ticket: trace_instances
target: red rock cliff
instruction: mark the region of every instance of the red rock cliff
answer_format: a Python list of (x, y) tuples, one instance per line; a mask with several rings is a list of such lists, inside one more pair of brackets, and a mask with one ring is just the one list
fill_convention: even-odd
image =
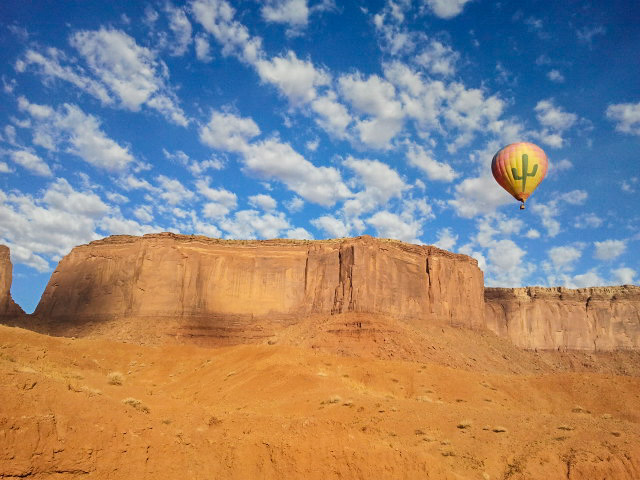
[(10, 292), (12, 281), (12, 265), (10, 259), (10, 253), (9, 248), (3, 245), (0, 245), (0, 317), (12, 317), (19, 316), (24, 314), (23, 310), (13, 301)]
[(485, 288), (485, 321), (488, 328), (501, 336), (507, 337), (518, 346), (531, 349), (613, 350), (618, 349), (640, 349), (640, 286), (621, 286), (619, 287), (596, 287), (579, 289), (530, 287), (510, 289), (504, 288)]
[[(118, 319), (178, 319), (179, 324), (172, 327), (178, 335), (230, 335), (229, 328), (244, 329), (262, 318), (290, 323), (304, 315), (355, 312), (383, 314), (414, 321), (439, 322), (478, 328), (483, 326), (483, 275), (474, 259), (428, 246), (419, 246), (368, 237), (322, 241), (271, 240), (267, 241), (229, 241), (164, 233), (140, 237), (116, 236), (74, 248), (59, 264), (52, 276), (35, 311), (36, 316), (47, 321), (54, 331), (65, 334), (65, 325), (97, 324)], [(163, 330), (167, 322), (159, 320), (156, 324), (159, 330)], [(76, 328), (74, 334), (84, 333)]]

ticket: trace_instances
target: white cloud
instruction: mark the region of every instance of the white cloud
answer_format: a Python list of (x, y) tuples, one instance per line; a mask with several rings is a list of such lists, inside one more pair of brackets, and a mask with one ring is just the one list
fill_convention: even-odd
[(562, 203), (567, 203), (571, 205), (584, 205), (588, 197), (588, 193), (584, 190), (577, 189), (566, 193), (562, 194), (558, 197), (558, 201)]
[(325, 215), (311, 220), (311, 224), (317, 228), (325, 232), (329, 235), (329, 238), (340, 238), (349, 236), (351, 232), (350, 227), (343, 221), (330, 215)]
[(41, 176), (49, 177), (53, 175), (47, 163), (37, 155), (25, 150), (20, 150), (11, 152), (11, 157), (14, 162), (35, 174)]
[(478, 215), (484, 215), (493, 212), (499, 207), (506, 204), (514, 202), (514, 199), (497, 184), (492, 176), (485, 175), (474, 178), (467, 178), (455, 186), (455, 194), (453, 199), (447, 201), (454, 208), (458, 216), (465, 218), (471, 218)]
[(608, 119), (614, 121), (616, 125), (616, 130), (623, 133), (640, 136), (640, 102), (634, 104), (630, 103), (615, 104), (609, 105), (606, 111), (606, 115)]
[(552, 100), (548, 99), (549, 100), (543, 100), (538, 102), (535, 108), (537, 119), (542, 125), (561, 131), (571, 128), (577, 122), (577, 115), (565, 111), (560, 107), (555, 106)]
[(160, 174), (155, 180), (158, 182), (160, 191), (159, 196), (169, 204), (173, 206), (193, 198), (194, 194), (183, 186), (179, 180), (170, 178)]
[(0, 173), (9, 173), (13, 172), (13, 171), (6, 162), (1, 162), (0, 160)]
[(582, 288), (596, 286), (602, 286), (607, 283), (599, 276), (595, 270), (592, 270), (587, 273), (576, 275), (565, 285), (570, 288)]
[(414, 220), (407, 220), (396, 214), (384, 210), (376, 213), (365, 221), (366, 223), (374, 227), (378, 236), (385, 238), (390, 238), (412, 243), (422, 243), (418, 238), (422, 233), (422, 223)]
[(541, 235), (539, 231), (535, 229), (531, 229), (526, 232), (525, 237), (531, 239), (535, 239), (540, 238)]
[(326, 94), (315, 99), (311, 104), (311, 108), (318, 116), (315, 121), (326, 131), (330, 134), (340, 139), (344, 139), (348, 137), (348, 127), (353, 120), (346, 107), (337, 101), (336, 94), (332, 91), (328, 91)]
[(640, 179), (639, 177), (630, 177), (630, 178), (623, 180), (620, 185), (621, 190), (626, 193), (635, 193), (636, 189), (636, 185), (639, 183)]
[(151, 222), (153, 219), (152, 207), (149, 205), (141, 205), (133, 211), (135, 217), (144, 222)]
[(558, 83), (562, 83), (566, 80), (564, 76), (560, 71), (556, 69), (551, 69), (547, 74), (547, 78), (553, 82)]
[(233, 19), (236, 10), (225, 0), (194, 0), (191, 4), (192, 11), (196, 19), (223, 47), (222, 53), (226, 56), (233, 55), (250, 64), (255, 64), (257, 60), (264, 56), (262, 49), (262, 40), (258, 37), (251, 37), (246, 27)]
[(560, 223), (556, 219), (560, 212), (559, 212), (556, 201), (552, 201), (547, 204), (539, 203), (534, 203), (531, 208), (532, 212), (540, 217), (543, 225), (547, 230), (548, 237), (555, 237), (560, 233), (561, 227)]
[(578, 120), (578, 115), (567, 112), (561, 107), (557, 107), (552, 99), (546, 99), (538, 102), (535, 108), (537, 119), (543, 127), (542, 131), (537, 134), (540, 140), (549, 145), (555, 148), (559, 148), (563, 146), (565, 142), (563, 135), (564, 132), (574, 126)]
[(582, 256), (582, 251), (578, 248), (570, 246), (560, 246), (558, 247), (553, 247), (548, 251), (548, 255), (552, 263), (553, 267), (557, 270), (570, 270), (575, 262)]
[(179, 125), (185, 126), (189, 123), (182, 110), (177, 104), (175, 96), (167, 86), (165, 80), (168, 75), (166, 65), (156, 59), (155, 54), (145, 47), (139, 46), (133, 38), (119, 30), (101, 28), (97, 31), (78, 31), (71, 38), (71, 43), (82, 55), (92, 71), (119, 99), (122, 106), (133, 111), (138, 111), (143, 104), (158, 111), (169, 120)]
[(259, 208), (265, 211), (274, 211), (277, 207), (277, 202), (274, 198), (269, 195), (262, 194), (258, 194), (249, 197), (249, 204), (255, 208)]
[(593, 213), (586, 214), (582, 214), (576, 217), (573, 226), (576, 228), (584, 229), (589, 228), (596, 228), (600, 227), (603, 223), (603, 219)]
[(395, 87), (389, 82), (376, 75), (372, 75), (365, 80), (359, 73), (355, 74), (343, 75), (339, 80), (341, 94), (347, 99), (356, 110), (369, 116), (369, 118), (357, 120), (355, 127), (359, 134), (360, 141), (369, 147), (383, 149), (389, 147), (390, 140), (400, 132), (403, 126), (404, 115), (401, 104), (396, 98)]
[(341, 200), (351, 196), (351, 192), (342, 181), (339, 171), (332, 167), (317, 167), (307, 160), (297, 152), (287, 143), (282, 143), (274, 139), (264, 141), (252, 144), (243, 152), (245, 167), (252, 173), (267, 179), (276, 179), (284, 183), (287, 187), (306, 200), (325, 206), (330, 206)]
[(0, 193), (0, 242), (9, 245), (12, 250), (12, 258), (43, 272), (49, 269), (47, 258), (56, 259), (67, 253), (75, 246), (101, 237), (95, 230), (97, 221), (109, 212), (109, 207), (93, 192), (75, 190), (66, 180), (59, 178), (49, 185), (40, 198), (29, 195)]
[(343, 161), (343, 165), (355, 172), (354, 186), (360, 185), (364, 186), (364, 190), (357, 193), (354, 198), (345, 201), (344, 210), (348, 216), (357, 216), (365, 212), (371, 211), (379, 206), (384, 205), (393, 197), (401, 197), (403, 191), (409, 188), (396, 171), (392, 169), (386, 164), (376, 160), (358, 159), (350, 156)]
[(289, 230), (286, 233), (286, 238), (293, 239), (302, 239), (311, 240), (314, 238), (312, 234), (305, 229), (301, 227), (297, 227)]
[(203, 212), (206, 217), (214, 219), (221, 218), (237, 207), (237, 198), (236, 194), (223, 188), (215, 189), (209, 186), (210, 179), (205, 178), (196, 181), (196, 186), (198, 193), (210, 201), (204, 205)]
[(623, 254), (626, 250), (626, 242), (623, 240), (613, 240), (612, 239), (599, 242), (594, 242), (595, 250), (594, 257), (601, 260), (612, 260), (618, 257)]
[(407, 156), (410, 164), (420, 169), (426, 173), (427, 177), (431, 180), (449, 182), (453, 181), (458, 175), (449, 164), (439, 162), (433, 159), (431, 154), (427, 153), (422, 147), (414, 145), (408, 149)]
[(257, 210), (242, 210), (235, 213), (234, 218), (225, 218), (218, 222), (219, 227), (227, 233), (227, 238), (249, 239), (260, 238), (279, 238), (283, 230), (289, 229), (290, 225), (282, 212), (265, 213), (261, 215)]
[(67, 60), (65, 54), (59, 50), (54, 48), (49, 48), (47, 51), (48, 56), (31, 49), (26, 52), (21, 62), (23, 69), (27, 66), (32, 65), (36, 66), (40, 74), (44, 76), (46, 80), (57, 78), (68, 82), (98, 99), (102, 104), (109, 105), (114, 102), (104, 85), (88, 76), (80, 67), (74, 66), (62, 66), (61, 61)]
[(19, 103), (19, 109), (29, 113), (35, 122), (34, 131), (34, 143), (50, 150), (57, 151), (62, 149), (79, 157), (96, 167), (111, 171), (120, 171), (126, 169), (134, 159), (127, 148), (123, 147), (110, 138), (102, 131), (100, 122), (95, 116), (86, 114), (78, 107), (70, 104), (66, 104), (56, 111), (47, 106), (33, 104), (20, 96)]
[(300, 105), (308, 103), (314, 100), (317, 96), (316, 87), (326, 85), (330, 82), (330, 77), (326, 72), (316, 69), (310, 61), (299, 60), (293, 51), (289, 51), (286, 57), (276, 57), (270, 60), (261, 60), (256, 63), (256, 68), (262, 81), (270, 83), (276, 86), (288, 99), (293, 105)]
[(509, 239), (505, 239), (492, 242), (487, 254), (485, 272), (487, 276), (487, 284), (490, 286), (496, 286), (517, 287), (522, 285), (526, 277), (532, 273), (535, 269), (535, 265), (526, 261), (526, 252), (522, 249), (513, 241)]
[(437, 240), (434, 245), (445, 250), (452, 251), (457, 242), (459, 237), (456, 233), (455, 235), (450, 228), (444, 228), (437, 231)]
[(455, 74), (455, 65), (459, 58), (459, 54), (453, 50), (450, 46), (443, 44), (436, 40), (432, 39), (423, 51), (415, 57), (414, 61), (428, 70), (432, 74), (437, 75), (450, 76)]
[(166, 5), (166, 9), (169, 19), (169, 29), (173, 32), (175, 40), (172, 44), (172, 54), (177, 56), (184, 55), (188, 48), (191, 42), (192, 30), (192, 26), (185, 13), (183, 8), (177, 8), (168, 3)]
[(461, 13), (464, 7), (470, 0), (423, 0), (425, 4), (429, 7), (436, 16), (445, 19), (449, 19), (454, 17)]
[(611, 272), (616, 283), (623, 285), (629, 285), (634, 284), (634, 279), (637, 274), (636, 271), (628, 267), (622, 267), (612, 270)]
[(286, 24), (295, 29), (306, 27), (309, 18), (310, 10), (307, 4), (307, 0), (267, 0), (263, 5), (261, 12), (263, 19), (268, 22), (282, 23)]
[(284, 203), (285, 206), (290, 213), (293, 213), (298, 212), (302, 210), (304, 206), (304, 202), (301, 198), (297, 197), (293, 197), (291, 200)]
[(206, 63), (211, 62), (213, 59), (211, 55), (210, 46), (209, 42), (204, 35), (199, 34), (195, 38), (195, 47), (196, 55), (197, 59)]
[(203, 143), (212, 147), (228, 151), (235, 152), (247, 150), (249, 140), (254, 137), (260, 134), (260, 129), (252, 119), (239, 117), (229, 113), (213, 111), (209, 123), (200, 127), (199, 131), (200, 139)]

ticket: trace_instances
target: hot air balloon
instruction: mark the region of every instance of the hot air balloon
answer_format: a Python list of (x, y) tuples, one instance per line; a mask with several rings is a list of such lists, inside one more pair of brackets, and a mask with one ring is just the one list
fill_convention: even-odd
[(508, 193), (521, 202), (520, 209), (524, 209), (526, 200), (544, 178), (548, 169), (548, 159), (543, 150), (535, 144), (524, 142), (509, 144), (497, 152), (493, 158), (491, 167), (494, 178)]

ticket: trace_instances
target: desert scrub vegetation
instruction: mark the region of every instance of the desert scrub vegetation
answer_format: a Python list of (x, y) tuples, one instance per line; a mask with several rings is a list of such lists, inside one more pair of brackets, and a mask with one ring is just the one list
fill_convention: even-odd
[(457, 424), (457, 428), (460, 429), (466, 429), (471, 427), (472, 425), (472, 421), (470, 420), (462, 420)]
[(114, 385), (119, 386), (123, 384), (123, 376), (120, 372), (114, 371), (115, 372), (110, 372), (107, 376), (107, 383), (111, 385)]
[(122, 400), (123, 404), (131, 406), (137, 410), (138, 410), (144, 413), (150, 413), (150, 409), (139, 400), (136, 399), (131, 397), (129, 397)]

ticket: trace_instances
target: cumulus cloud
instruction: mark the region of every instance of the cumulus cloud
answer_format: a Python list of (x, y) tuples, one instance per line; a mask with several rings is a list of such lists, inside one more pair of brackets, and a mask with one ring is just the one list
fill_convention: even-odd
[(421, 222), (414, 220), (408, 220), (399, 215), (384, 210), (376, 213), (366, 220), (366, 223), (370, 225), (376, 230), (376, 234), (380, 237), (386, 238), (390, 238), (412, 243), (422, 243), (418, 237), (422, 234), (422, 226)]
[(607, 118), (615, 123), (616, 132), (617, 131), (628, 134), (640, 136), (640, 102), (636, 103), (631, 103), (613, 104), (608, 106), (606, 112)]
[(580, 249), (572, 246), (561, 246), (557, 247), (553, 247), (549, 250), (548, 255), (555, 269), (560, 270), (571, 269), (577, 260), (581, 257), (582, 253)]
[(199, 130), (200, 140), (208, 146), (219, 149), (234, 152), (244, 151), (248, 148), (249, 140), (260, 134), (260, 129), (252, 119), (239, 117), (230, 113), (213, 111), (208, 124), (201, 126)]
[(594, 242), (595, 250), (594, 257), (598, 259), (607, 261), (612, 260), (618, 257), (623, 254), (626, 250), (626, 241), (622, 240), (615, 240), (611, 239), (600, 242)]
[(275, 179), (283, 183), (291, 190), (306, 200), (325, 206), (333, 206), (336, 202), (351, 196), (351, 192), (343, 182), (339, 171), (332, 167), (318, 167), (314, 165), (297, 152), (287, 143), (283, 143), (274, 139), (270, 139), (252, 144), (243, 152), (245, 168), (251, 173), (266, 179)]
[(311, 62), (298, 59), (294, 52), (290, 50), (286, 56), (276, 57), (269, 60), (261, 60), (256, 63), (257, 72), (263, 82), (272, 84), (276, 86), (284, 96), (286, 96), (292, 105), (299, 105), (306, 104), (312, 101), (316, 98), (317, 94), (316, 87), (326, 85), (331, 81), (329, 75), (325, 72), (316, 68)]
[(342, 164), (354, 172), (353, 187), (361, 186), (365, 188), (356, 193), (353, 198), (346, 201), (343, 209), (347, 217), (356, 217), (363, 213), (367, 212), (387, 203), (391, 198), (400, 197), (408, 187), (398, 173), (386, 164), (376, 160), (359, 159), (349, 156)]
[(565, 79), (564, 75), (558, 70), (556, 69), (551, 69), (547, 74), (547, 78), (553, 82), (558, 83), (564, 83)]
[(120, 30), (102, 28), (96, 31), (78, 31), (71, 36), (70, 43), (79, 52), (93, 76), (89, 75), (83, 67), (64, 65), (63, 62), (74, 63), (73, 59), (67, 58), (65, 54), (54, 48), (48, 48), (45, 54), (29, 49), (17, 65), (19, 72), (32, 66), (47, 79), (58, 79), (66, 81), (100, 100), (103, 104), (110, 105), (117, 99), (120, 106), (136, 112), (144, 105), (156, 110), (173, 123), (186, 126), (188, 121), (178, 104), (174, 93), (167, 85), (168, 70), (165, 64), (156, 58), (155, 53), (145, 47), (138, 45), (134, 39)]
[(507, 287), (521, 286), (525, 280), (535, 269), (535, 265), (526, 261), (526, 251), (519, 247), (513, 240), (506, 239), (491, 242), (487, 252), (486, 263), (487, 263), (485, 272), (487, 276), (487, 283), (491, 286), (509, 286)]
[(306, 0), (267, 0), (261, 10), (262, 17), (265, 21), (285, 24), (292, 28), (294, 31), (306, 27), (309, 19), (310, 10)]
[(448, 164), (440, 162), (432, 158), (432, 155), (428, 153), (420, 146), (412, 145), (406, 154), (410, 164), (418, 168), (424, 172), (430, 180), (450, 182), (459, 176)]
[(486, 175), (473, 178), (467, 178), (455, 186), (455, 194), (453, 199), (448, 200), (448, 204), (453, 207), (457, 215), (464, 218), (468, 218), (493, 212), (500, 206), (513, 202), (513, 198), (496, 184), (495, 180), (492, 176)]
[(439, 41), (432, 39), (420, 54), (415, 57), (414, 61), (423, 67), (432, 74), (437, 75), (450, 76), (455, 74), (455, 65), (459, 58), (459, 54), (453, 50), (450, 46), (444, 44)]
[(98, 99), (102, 104), (109, 105), (114, 103), (105, 86), (98, 81), (92, 78), (81, 68), (76, 66), (64, 65), (60, 62), (68, 61), (67, 56), (60, 50), (53, 48), (48, 48), (46, 55), (32, 49), (27, 50), (23, 58), (18, 61), (17, 68), (18, 72), (23, 72), (28, 68), (32, 67), (47, 80), (58, 79), (68, 82)]
[(90, 191), (80, 191), (73, 188), (66, 179), (58, 178), (38, 198), (30, 195), (0, 193), (0, 241), (11, 248), (14, 261), (28, 265), (40, 271), (46, 271), (50, 269), (49, 260), (55, 260), (66, 254), (75, 246), (102, 237), (96, 231), (96, 223), (109, 212), (110, 208), (99, 196)]
[(561, 107), (556, 106), (551, 98), (537, 102), (535, 109), (537, 119), (544, 128), (538, 135), (541, 141), (554, 148), (559, 148), (563, 146), (565, 142), (563, 135), (564, 132), (574, 126), (578, 120), (578, 115), (567, 112)]
[(329, 238), (340, 238), (349, 236), (351, 232), (350, 227), (342, 220), (330, 215), (325, 215), (311, 220), (311, 224), (320, 230), (328, 234)]
[(306, 200), (326, 206), (330, 206), (352, 194), (343, 182), (339, 171), (332, 167), (317, 167), (292, 148), (290, 144), (281, 142), (275, 138), (251, 143), (251, 139), (259, 134), (260, 130), (252, 119), (219, 112), (213, 112), (209, 123), (200, 128), (200, 138), (202, 142), (212, 147), (240, 154), (246, 171), (267, 180), (275, 179), (283, 183), (290, 189)]
[(255, 64), (257, 60), (264, 56), (261, 39), (250, 35), (248, 29), (239, 22), (233, 19), (235, 12), (234, 8), (225, 0), (194, 0), (190, 5), (197, 22), (223, 46), (222, 54), (226, 56), (233, 55), (249, 64)]
[(166, 6), (166, 11), (169, 18), (169, 27), (174, 35), (174, 41), (172, 44), (172, 55), (180, 56), (185, 54), (192, 40), (192, 26), (185, 13), (184, 8), (179, 8), (167, 3)]
[(263, 194), (258, 194), (249, 197), (249, 204), (254, 207), (262, 209), (264, 211), (274, 211), (277, 207), (277, 202), (274, 198), (269, 195)]
[(459, 237), (458, 235), (453, 233), (453, 231), (449, 228), (446, 228), (438, 230), (437, 235), (437, 240), (434, 245), (445, 250), (452, 251), (456, 244)]
[(159, 175), (156, 179), (159, 186), (159, 196), (170, 205), (174, 206), (189, 200), (194, 197), (194, 193), (187, 189), (179, 180), (162, 175)]
[(282, 231), (290, 228), (290, 224), (282, 212), (271, 212), (262, 214), (255, 210), (242, 210), (235, 213), (233, 218), (225, 218), (218, 222), (219, 227), (227, 233), (226, 238), (250, 239), (261, 238), (279, 238)]
[(465, 4), (471, 0), (424, 0), (424, 2), (436, 16), (445, 19), (450, 19), (460, 14), (464, 8)]
[(625, 285), (629, 285), (634, 284), (634, 279), (637, 273), (634, 269), (627, 267), (621, 267), (611, 271), (614, 281), (619, 284)]
[(101, 123), (96, 117), (85, 113), (76, 105), (66, 104), (54, 111), (51, 107), (31, 103), (23, 97), (19, 97), (19, 109), (31, 115), (33, 121), (34, 143), (52, 151), (64, 151), (74, 154), (93, 166), (109, 171), (121, 171), (127, 168), (134, 159), (129, 150), (108, 137), (101, 129)]
[(372, 75), (366, 79), (359, 74), (344, 75), (338, 79), (341, 93), (357, 111), (369, 117), (357, 120), (355, 127), (358, 132), (360, 141), (369, 147), (383, 149), (389, 147), (389, 141), (400, 132), (403, 126), (403, 117), (402, 105), (396, 98), (396, 92), (394, 86), (389, 82), (376, 75)]
[(17, 164), (30, 171), (34, 174), (40, 176), (49, 177), (53, 175), (50, 168), (44, 160), (34, 153), (24, 150), (19, 150), (11, 152), (11, 159)]

